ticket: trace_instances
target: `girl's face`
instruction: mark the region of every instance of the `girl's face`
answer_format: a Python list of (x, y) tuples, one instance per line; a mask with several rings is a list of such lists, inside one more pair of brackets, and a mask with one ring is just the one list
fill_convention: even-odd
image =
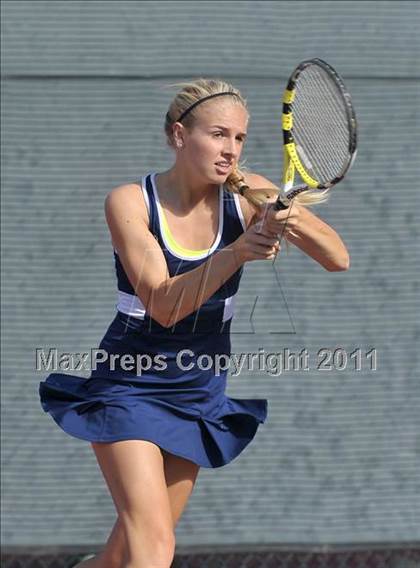
[(233, 170), (240, 157), (247, 134), (247, 129), (249, 118), (248, 112), (242, 105), (228, 100), (222, 101), (206, 101), (201, 108), (197, 109), (195, 122), (191, 130), (183, 129), (183, 140), (184, 146), (180, 153), (192, 174), (202, 182), (218, 185), (224, 183)]

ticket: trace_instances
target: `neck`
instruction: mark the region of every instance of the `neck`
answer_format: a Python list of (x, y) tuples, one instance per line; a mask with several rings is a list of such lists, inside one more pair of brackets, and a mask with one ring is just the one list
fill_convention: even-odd
[(205, 206), (213, 203), (219, 186), (212, 184), (205, 184), (192, 174), (179, 167), (175, 164), (172, 168), (157, 176), (159, 187), (160, 196), (164, 199), (166, 203), (176, 204), (183, 210), (189, 210), (201, 204)]

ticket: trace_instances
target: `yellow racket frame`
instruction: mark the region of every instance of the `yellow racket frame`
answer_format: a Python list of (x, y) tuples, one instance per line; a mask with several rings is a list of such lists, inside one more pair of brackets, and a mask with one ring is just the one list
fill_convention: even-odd
[[(286, 192), (293, 187), (296, 170), (298, 172), (305, 184), (306, 184), (311, 188), (318, 188), (320, 183), (308, 174), (298, 155), (295, 142), (293, 141), (283, 145), (284, 156), (283, 169), (283, 187)], [(283, 131), (291, 132), (293, 128), (293, 113), (282, 113), (282, 127)], [(286, 89), (283, 95), (283, 103), (289, 104), (293, 102), (295, 95), (295, 90), (290, 90)]]

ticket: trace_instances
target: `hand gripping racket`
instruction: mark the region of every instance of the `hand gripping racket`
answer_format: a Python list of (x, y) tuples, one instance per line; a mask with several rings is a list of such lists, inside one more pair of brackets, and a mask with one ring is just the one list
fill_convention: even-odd
[[(295, 195), (308, 190), (326, 190), (341, 181), (354, 162), (357, 148), (357, 126), (355, 114), (350, 95), (346, 89), (341, 78), (335, 70), (323, 60), (316, 58), (301, 62), (292, 73), (283, 96), (283, 113), (282, 117), (284, 161), (283, 166), (283, 186), (274, 205), (275, 210), (287, 209)], [(304, 183), (293, 186), (296, 171)]]

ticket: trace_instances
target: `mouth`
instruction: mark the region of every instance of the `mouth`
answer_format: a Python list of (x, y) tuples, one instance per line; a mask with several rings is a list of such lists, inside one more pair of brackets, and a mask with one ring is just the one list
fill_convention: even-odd
[(215, 164), (218, 171), (219, 171), (224, 174), (228, 172), (231, 168), (232, 164), (232, 162), (227, 162), (223, 161)]

